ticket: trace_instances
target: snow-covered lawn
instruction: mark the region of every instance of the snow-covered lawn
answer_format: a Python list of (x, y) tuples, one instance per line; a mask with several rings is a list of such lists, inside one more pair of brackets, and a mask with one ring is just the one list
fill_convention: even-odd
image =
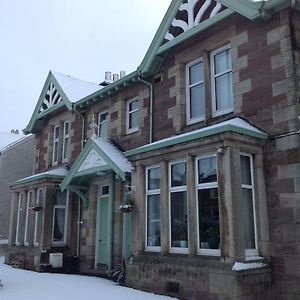
[(4, 287), (0, 287), (0, 299), (3, 300), (85, 300), (144, 300), (170, 300), (175, 298), (165, 297), (143, 292), (132, 289), (119, 286), (108, 280), (93, 277), (74, 275), (68, 275), (44, 273), (38, 273), (24, 270), (14, 269), (4, 264), (3, 265), (4, 257), (0, 257), (0, 279)]

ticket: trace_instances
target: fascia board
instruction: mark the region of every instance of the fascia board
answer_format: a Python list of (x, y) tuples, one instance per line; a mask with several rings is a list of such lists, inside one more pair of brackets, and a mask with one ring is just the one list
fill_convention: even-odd
[(14, 187), (25, 184), (40, 180), (49, 179), (55, 179), (60, 180), (64, 178), (65, 177), (61, 175), (49, 174), (39, 174), (41, 175), (32, 176), (28, 178), (21, 179), (17, 181), (10, 183), (10, 187)]

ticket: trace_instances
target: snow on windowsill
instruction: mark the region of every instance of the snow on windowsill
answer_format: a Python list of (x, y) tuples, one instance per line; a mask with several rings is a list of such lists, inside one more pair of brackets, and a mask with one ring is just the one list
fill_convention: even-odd
[(259, 269), (267, 267), (268, 265), (264, 263), (243, 263), (237, 262), (233, 265), (232, 270), (237, 272), (247, 270), (255, 269)]

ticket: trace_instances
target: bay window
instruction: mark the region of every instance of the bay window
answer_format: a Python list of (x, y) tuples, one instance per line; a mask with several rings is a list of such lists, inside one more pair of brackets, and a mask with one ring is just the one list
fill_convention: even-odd
[(20, 245), (21, 243), (21, 232), (23, 216), (24, 202), (25, 201), (24, 197), (24, 193), (19, 193), (18, 202), (17, 220), (16, 230), (15, 243), (16, 245)]
[(161, 224), (160, 219), (161, 215), (160, 210), (160, 166), (154, 166), (146, 169), (146, 242), (145, 249), (151, 251), (160, 251), (161, 241)]
[(170, 230), (169, 228), (170, 236), (170, 252), (179, 253), (188, 253), (188, 227), (187, 196), (186, 173), (186, 164), (185, 160), (180, 162), (174, 162), (170, 163), (169, 168), (169, 200)]
[(244, 240), (244, 244), (246, 252), (246, 256), (257, 255), (256, 228), (255, 200), (254, 194), (253, 175), (253, 160), (251, 155), (245, 154), (240, 155), (241, 175), (242, 203), (243, 210), (242, 214), (243, 218)]
[(211, 156), (204, 157), (196, 159), (196, 184), (198, 211), (198, 254), (211, 255), (220, 255), (220, 235), (219, 212), (218, 189), (216, 157), (216, 155)]
[(68, 191), (60, 192), (62, 191), (57, 190), (55, 194), (54, 206), (53, 217), (53, 224), (52, 241), (53, 243), (64, 244), (66, 243), (67, 225), (67, 214), (68, 198), (69, 194)]
[(27, 195), (26, 215), (25, 228), (24, 245), (28, 246), (29, 244), (30, 237), (31, 225), (31, 216), (32, 200), (33, 195), (32, 191), (29, 191)]
[[(33, 242), (36, 247), (40, 242), (40, 238), (41, 222), (41, 210), (40, 212), (39, 210), (35, 212), (35, 218), (34, 235), (34, 242)], [(36, 206), (38, 207), (42, 205), (43, 197), (43, 191), (44, 190), (40, 189), (37, 191)]]

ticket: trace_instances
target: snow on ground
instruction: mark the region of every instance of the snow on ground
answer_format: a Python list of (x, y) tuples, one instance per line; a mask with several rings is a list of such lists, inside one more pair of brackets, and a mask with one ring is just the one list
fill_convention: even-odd
[(54, 300), (85, 300), (89, 299), (102, 300), (116, 300), (120, 299), (125, 300), (170, 300), (175, 298), (160, 296), (131, 289), (119, 286), (112, 282), (101, 278), (75, 275), (54, 274), (46, 273), (40, 273), (12, 268), (4, 264), (4, 257), (0, 257), (0, 279), (4, 287), (0, 288), (0, 300)]

